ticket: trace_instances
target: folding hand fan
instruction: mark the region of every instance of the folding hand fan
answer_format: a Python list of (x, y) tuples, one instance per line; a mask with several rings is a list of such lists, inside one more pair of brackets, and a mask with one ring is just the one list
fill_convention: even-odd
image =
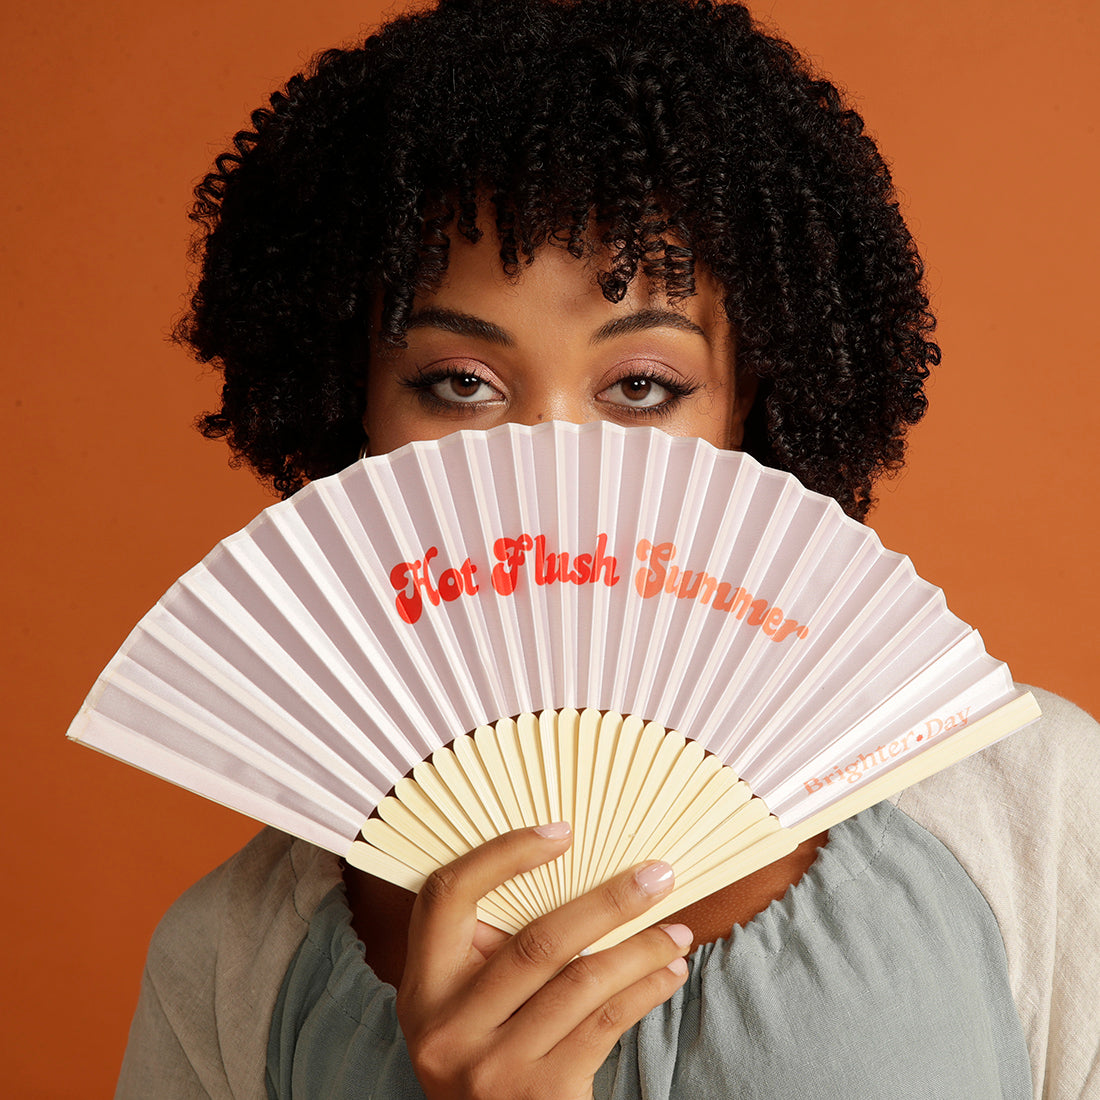
[(414, 890), (435, 867), (507, 828), (565, 818), (574, 822), (574, 848), (557, 863), (511, 881), (481, 902), (483, 919), (510, 930), (645, 858), (667, 858), (677, 870), (677, 888), (657, 911), (615, 933), (617, 939), (780, 857), (809, 837), (1023, 725), (1039, 713), (971, 629), (947, 611), (942, 593), (830, 500), (746, 456), (650, 429), (554, 423), (456, 434), (362, 461), (268, 509), (179, 580), (136, 627), (92, 689), (68, 734), (77, 740), (345, 856), (351, 863)]

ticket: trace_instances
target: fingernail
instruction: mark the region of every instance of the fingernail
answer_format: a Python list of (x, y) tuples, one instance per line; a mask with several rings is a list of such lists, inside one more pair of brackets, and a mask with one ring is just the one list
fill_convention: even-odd
[(667, 891), (672, 885), (674, 881), (674, 872), (672, 866), (662, 861), (655, 861), (640, 867), (635, 873), (635, 880), (642, 892), (648, 895), (655, 895)]
[(683, 978), (688, 972), (688, 965), (686, 961), (683, 957), (676, 957), (666, 967), (678, 977)]
[(534, 828), (534, 832), (540, 836), (547, 839), (560, 840), (569, 837), (571, 833), (571, 827), (569, 823), (565, 821), (561, 821), (538, 826)]
[(668, 924), (659, 926), (667, 934), (680, 949), (686, 948), (692, 944), (694, 936), (691, 930), (688, 926), (681, 924)]

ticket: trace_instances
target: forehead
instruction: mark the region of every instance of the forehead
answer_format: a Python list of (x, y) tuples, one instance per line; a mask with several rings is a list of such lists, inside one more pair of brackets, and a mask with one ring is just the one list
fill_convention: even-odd
[(517, 274), (506, 272), (495, 233), (486, 232), (476, 244), (457, 234), (452, 237), (446, 273), (437, 288), (416, 295), (411, 321), (431, 310), (455, 310), (530, 332), (558, 330), (564, 323), (597, 330), (623, 317), (654, 311), (661, 313), (672, 325), (709, 334), (728, 327), (721, 287), (708, 270), (695, 270), (695, 294), (671, 301), (664, 288), (640, 274), (631, 281), (620, 301), (608, 301), (600, 281), (613, 263), (608, 249), (593, 248), (586, 256), (577, 257), (553, 242), (542, 245), (529, 261), (521, 261)]

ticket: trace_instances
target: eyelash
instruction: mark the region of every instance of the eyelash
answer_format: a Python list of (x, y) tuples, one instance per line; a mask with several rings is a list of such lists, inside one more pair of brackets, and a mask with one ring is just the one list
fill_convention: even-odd
[(690, 383), (653, 369), (630, 372), (615, 380), (608, 389), (626, 382), (637, 379), (652, 382), (666, 390), (670, 396), (658, 405), (647, 406), (613, 405), (626, 415), (640, 419), (671, 416), (683, 400), (689, 398), (701, 388), (699, 384)]
[(401, 385), (415, 392), (419, 399), (428, 407), (437, 411), (451, 411), (464, 406), (468, 408), (477, 408), (482, 402), (449, 402), (440, 398), (432, 392), (433, 387), (451, 378), (467, 378), (476, 379), (483, 384), (493, 386), (477, 372), (442, 368), (435, 370), (428, 370), (420, 372), (410, 378), (401, 380)]
[[(641, 419), (670, 416), (682, 401), (699, 391), (701, 385), (686, 382), (655, 370), (640, 370), (624, 374), (605, 389), (639, 378), (654, 383), (668, 391), (669, 399), (657, 405), (632, 407), (608, 402), (625, 415)], [(477, 409), (483, 402), (449, 402), (433, 393), (433, 387), (451, 378), (467, 378), (476, 379), (486, 385), (493, 385), (475, 371), (461, 371), (453, 369), (442, 368), (435, 370), (426, 370), (401, 381), (401, 385), (415, 392), (420, 400), (428, 407), (436, 411), (454, 411), (464, 406)]]

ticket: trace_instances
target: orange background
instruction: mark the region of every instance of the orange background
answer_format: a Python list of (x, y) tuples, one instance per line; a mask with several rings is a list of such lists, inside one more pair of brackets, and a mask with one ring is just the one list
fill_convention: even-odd
[[(228, 470), (224, 451), (192, 431), (191, 419), (213, 401), (214, 380), (164, 339), (184, 300), (189, 190), (253, 106), (318, 49), (352, 38), (384, 9), (376, 0), (300, 3), (59, 0), (53, 4), (7, 5), (4, 23), (6, 90), (3, 112), (3, 434), (10, 485), (4, 538), (5, 642), (4, 997), (1, 1061), (9, 1095), (25, 1098), (109, 1096), (122, 1051), (148, 937), (162, 911), (186, 885), (231, 853), (255, 830), (251, 822), (63, 740), (65, 730), (91, 683), (131, 627), (175, 577), (269, 501), (245, 472)], [(1095, 273), (1100, 244), (1095, 45), (1100, 39), (1100, 6), (1089, 0), (934, 0), (916, 5), (869, 0), (771, 0), (754, 8), (848, 89), (890, 158), (908, 216), (928, 263), (946, 359), (932, 386), (932, 412), (913, 437), (909, 472), (885, 488), (873, 521), (888, 546), (905, 550), (1020, 679), (1048, 686), (1100, 712), (1094, 631), (1100, 614), (1096, 477), (1099, 349)]]

